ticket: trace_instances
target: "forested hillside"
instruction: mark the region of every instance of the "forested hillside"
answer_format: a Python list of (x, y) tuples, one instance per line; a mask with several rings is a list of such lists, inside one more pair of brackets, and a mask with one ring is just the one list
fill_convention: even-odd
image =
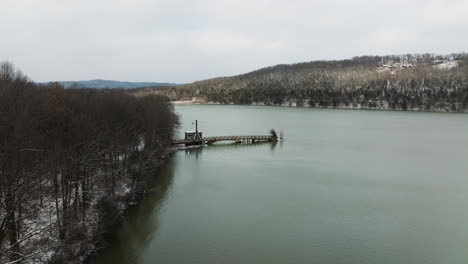
[(155, 177), (171, 143), (178, 119), (167, 97), (152, 95), (138, 98), (119, 90), (67, 89), (56, 83), (40, 86), (32, 82), (9, 63), (0, 63), (0, 263), (30, 263), (36, 261), (50, 261), (54, 263), (78, 263), (93, 249), (93, 245), (117, 222), (123, 210), (142, 196), (148, 180)]
[[(97, 80), (75, 81), (62, 81), (58, 82), (66, 88), (88, 88), (105, 89), (112, 88), (127, 89), (131, 89), (145, 87), (168, 86), (176, 86), (176, 84), (168, 83), (144, 82), (123, 82), (119, 81), (109, 80), (95, 79)], [(46, 85), (50, 83), (41, 83)]]
[(279, 65), (262, 69), (238, 76), (212, 79), (177, 87), (140, 90), (140, 94), (154, 93), (165, 94), (173, 100), (192, 100), (203, 103), (274, 105), (337, 108), (443, 111), (463, 112), (468, 110), (468, 55), (464, 53), (439, 56), (430, 54), (395, 56), (368, 56), (356, 57), (348, 60), (332, 61), (318, 61), (288, 65)]

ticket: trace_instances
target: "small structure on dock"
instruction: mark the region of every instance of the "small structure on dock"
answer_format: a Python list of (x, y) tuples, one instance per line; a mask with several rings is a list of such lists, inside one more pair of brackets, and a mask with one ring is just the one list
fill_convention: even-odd
[(270, 135), (248, 135), (226, 136), (203, 137), (201, 131), (198, 131), (198, 122), (197, 120), (194, 122), (195, 126), (195, 131), (189, 131), (185, 132), (185, 136), (184, 139), (174, 140), (173, 143), (175, 145), (184, 145), (186, 146), (211, 144), (222, 141), (229, 141), (237, 143), (249, 143), (262, 142), (277, 141), (281, 140), (273, 129), (270, 131)]
[(186, 143), (185, 142), (186, 147), (188, 145), (199, 145), (203, 144), (202, 132), (200, 131), (198, 131), (198, 120), (195, 120), (194, 125), (195, 123), (195, 131), (186, 131), (185, 133), (185, 137), (184, 139)]

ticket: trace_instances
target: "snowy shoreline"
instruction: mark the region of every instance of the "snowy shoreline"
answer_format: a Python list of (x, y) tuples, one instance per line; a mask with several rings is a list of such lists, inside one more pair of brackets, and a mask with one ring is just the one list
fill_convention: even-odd
[[(95, 258), (100, 255), (101, 252), (105, 251), (116, 238), (116, 234), (112, 231), (119, 230), (122, 225), (127, 218), (131, 216), (131, 212), (140, 205), (145, 198), (147, 191), (151, 189), (151, 185), (152, 181), (150, 181), (145, 184), (145, 188), (138, 193), (131, 193), (129, 188), (123, 186), (126, 191), (127, 192), (121, 193), (121, 201), (128, 201), (125, 203), (121, 203), (120, 209), (118, 213), (118, 221), (111, 226), (104, 232), (104, 236), (90, 243), (91, 250), (80, 256), (81, 258), (80, 263), (91, 264)], [(177, 149), (168, 148), (161, 160), (155, 165), (158, 171), (156, 177), (160, 177), (162, 172), (167, 164), (167, 162), (177, 150)]]
[(462, 111), (456, 111), (450, 110), (448, 106), (443, 108), (437, 108), (435, 107), (429, 110), (424, 110), (417, 108), (409, 108), (405, 110), (401, 109), (397, 109), (391, 108), (387, 106), (378, 107), (346, 106), (344, 105), (335, 107), (329, 106), (325, 107), (319, 106), (311, 106), (306, 103), (302, 105), (298, 105), (296, 102), (290, 101), (286, 103), (280, 105), (266, 104), (262, 103), (240, 104), (231, 103), (225, 104), (217, 102), (208, 102), (200, 100), (179, 100), (177, 101), (171, 101), (172, 104), (176, 106), (179, 105), (226, 105), (249, 106), (259, 106), (282, 107), (312, 108), (321, 109), (327, 109), (350, 110), (364, 110), (387, 111), (399, 111), (418, 112), (441, 113), (468, 113), (468, 110)]

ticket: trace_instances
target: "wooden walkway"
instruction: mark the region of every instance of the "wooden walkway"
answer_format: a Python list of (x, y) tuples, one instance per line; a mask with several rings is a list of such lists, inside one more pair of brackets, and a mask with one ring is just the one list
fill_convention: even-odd
[(174, 140), (173, 143), (175, 145), (183, 144), (186, 145), (195, 145), (212, 144), (216, 142), (225, 141), (230, 141), (238, 143), (251, 143), (260, 142), (273, 141), (278, 140), (272, 135), (253, 135), (247, 136), (243, 135), (245, 136), (224, 136), (204, 137), (200, 139), (202, 140), (190, 140), (184, 139)]

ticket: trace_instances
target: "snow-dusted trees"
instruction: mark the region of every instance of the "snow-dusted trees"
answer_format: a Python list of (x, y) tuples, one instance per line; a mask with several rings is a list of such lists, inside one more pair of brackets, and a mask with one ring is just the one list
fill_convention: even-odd
[(219, 78), (197, 82), (179, 87), (161, 88), (155, 89), (155, 93), (164, 94), (175, 100), (186, 100), (193, 97), (198, 97), (211, 102), (245, 104), (287, 105), (291, 104), (316, 107), (390, 109), (436, 111), (468, 111), (468, 55), (463, 53), (444, 56), (436, 56), (432, 54), (423, 54), (396, 56), (368, 56), (356, 57), (350, 60), (330, 61), (318, 61), (269, 67), (242, 75), (226, 78)]
[[(74, 257), (89, 249), (88, 244), (99, 234), (105, 231), (105, 226), (115, 220), (107, 218), (112, 215), (117, 216), (119, 211), (142, 191), (145, 182), (158, 165), (171, 141), (178, 120), (168, 99), (161, 96), (136, 97), (119, 90), (65, 89), (59, 84), (39, 86), (29, 81), (9, 63), (1, 63), (0, 68), (0, 263), (25, 259), (50, 258), (66, 262), (71, 261), (67, 257)], [(114, 215), (102, 210), (115, 210)], [(103, 207), (103, 201), (107, 201), (107, 207)]]

